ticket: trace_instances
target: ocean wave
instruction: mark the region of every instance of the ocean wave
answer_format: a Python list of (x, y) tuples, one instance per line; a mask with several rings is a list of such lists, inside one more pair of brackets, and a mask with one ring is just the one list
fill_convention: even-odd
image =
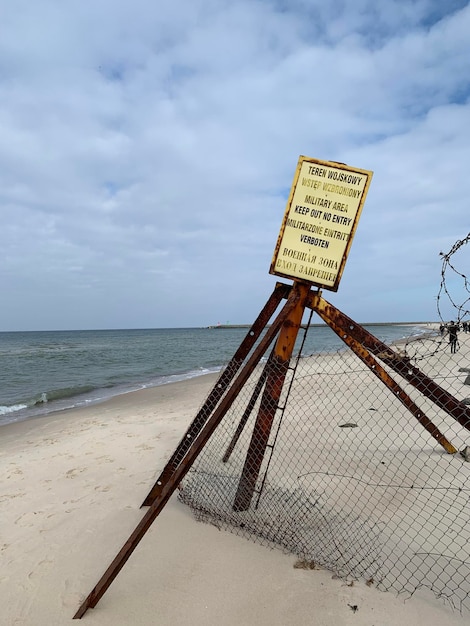
[(5, 415), (6, 415), (20, 411), (28, 408), (28, 404), (14, 404), (16, 405), (4, 406), (0, 405), (0, 416)]
[(29, 418), (42, 416), (59, 411), (77, 408), (105, 401), (117, 396), (140, 390), (164, 385), (176, 382), (182, 382), (197, 377), (219, 372), (222, 366), (215, 367), (201, 367), (187, 372), (162, 376), (143, 382), (131, 384), (113, 385), (99, 388), (90, 386), (83, 386), (79, 388), (70, 388), (58, 389), (40, 393), (28, 402), (5, 406), (0, 406), (0, 425), (24, 420)]
[(30, 406), (33, 406), (47, 403), (59, 400), (65, 399), (95, 391), (96, 387), (89, 385), (82, 385), (75, 387), (67, 387), (49, 390), (38, 394), (33, 400)]
[(19, 400), (10, 405), (0, 405), (0, 416), (7, 415), (23, 411), (27, 411), (30, 413), (36, 408), (42, 407), (51, 403), (80, 396), (95, 390), (95, 388), (91, 386), (82, 386), (80, 387), (73, 387), (51, 390), (38, 393), (34, 397), (24, 400)]
[[(0, 334), (0, 388), (3, 394), (0, 400), (0, 424), (46, 415), (55, 412), (102, 402), (107, 399), (141, 389), (154, 387), (219, 372), (230, 360), (245, 338), (246, 329), (231, 330), (227, 333), (201, 329), (152, 329), (125, 331), (63, 331)], [(328, 327), (314, 327), (305, 336), (305, 344), (301, 351), (303, 355), (345, 350), (344, 345)], [(369, 329), (387, 344), (411, 334), (423, 335), (424, 329), (417, 324), (391, 325), (383, 324)], [(269, 355), (268, 351), (261, 361), (265, 363)]]
[(213, 373), (218, 373), (222, 366), (218, 366), (214, 367), (210, 367), (206, 368), (203, 367), (183, 373), (166, 375), (167, 376), (161, 376), (156, 379), (151, 383), (147, 386), (157, 386), (174, 382), (180, 382), (201, 376)]

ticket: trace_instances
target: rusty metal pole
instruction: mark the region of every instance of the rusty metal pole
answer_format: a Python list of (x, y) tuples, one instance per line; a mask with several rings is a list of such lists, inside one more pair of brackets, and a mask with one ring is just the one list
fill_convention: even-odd
[(392, 350), (385, 344), (321, 297), (314, 302), (306, 304), (314, 309), (328, 324), (330, 320), (337, 323), (345, 333), (350, 335), (369, 351), (413, 386), (425, 396), (451, 416), (465, 428), (470, 431), (470, 408), (436, 383), (417, 367), (412, 364), (407, 357), (403, 357)]
[(235, 431), (222, 459), (224, 463), (228, 462), (233, 451), (246, 425), (254, 407), (265, 384), (269, 367), (273, 353), (272, 353), (268, 360), (256, 385), (252, 395)]
[(127, 561), (153, 522), (160, 513), (179, 484), (189, 470), (220, 422), (231, 406), (263, 356), (278, 334), (282, 325), (296, 306), (298, 296), (292, 297), (292, 293), (287, 302), (265, 334), (223, 398), (204, 425), (197, 438), (193, 441), (182, 462), (178, 464), (169, 480), (163, 485), (161, 490), (137, 526), (106, 571), (78, 609), (73, 619), (81, 619), (88, 609), (95, 607)]
[(281, 283), (277, 283), (273, 292), (232, 358), (217, 381), (214, 387), (201, 408), (183, 436), (177, 447), (140, 507), (150, 506), (161, 492), (163, 485), (169, 480), (197, 437), (224, 394), (258, 339), (283, 298), (288, 298), (292, 286)]
[[(404, 390), (400, 386), (384, 369), (362, 344), (345, 331), (347, 324), (341, 325), (326, 315), (321, 307), (322, 300), (317, 298), (317, 302), (321, 308), (317, 312), (320, 316), (338, 336), (358, 357), (369, 369), (394, 395), (410, 412), (418, 421), (443, 448), (448, 454), (455, 454), (457, 450), (440, 431), (426, 415), (423, 410), (418, 407)], [(337, 311), (337, 320), (341, 318), (341, 312)]]
[(311, 285), (295, 282), (289, 298), (298, 298), (298, 301), (281, 327), (275, 347), (274, 354), (269, 367), (264, 391), (238, 487), (233, 506), (233, 511), (244, 511), (249, 508), (254, 492), (269, 439), (273, 422), (279, 401), (305, 308), (305, 303)]

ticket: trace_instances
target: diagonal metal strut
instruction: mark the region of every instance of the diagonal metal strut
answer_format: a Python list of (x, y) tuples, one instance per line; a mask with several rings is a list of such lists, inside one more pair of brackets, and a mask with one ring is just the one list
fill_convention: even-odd
[(183, 461), (176, 468), (170, 479), (161, 487), (161, 491), (145, 514), (120, 551), (74, 615), (74, 619), (81, 619), (89, 608), (94, 608), (116, 577), (156, 518), (160, 513), (179, 484), (189, 470), (220, 422), (235, 400), (243, 386), (247, 381), (277, 335), (284, 322), (298, 303), (299, 295), (295, 292), (291, 292), (288, 300), (272, 324), (268, 329), (251, 356), (215, 410), (202, 428), (198, 437), (192, 443)]
[(450, 454), (454, 454), (458, 451), (446, 438), (426, 415), (423, 410), (418, 407), (400, 385), (395, 381), (369, 352), (351, 333), (350, 323), (348, 327), (349, 332), (345, 332), (346, 328), (346, 324), (339, 325), (338, 318), (344, 314), (337, 310), (337, 317), (333, 320), (325, 313), (321, 301), (316, 308), (319, 315), (330, 327), (353, 351), (379, 379), (412, 414), (418, 421), (445, 450)]
[(311, 294), (311, 306), (334, 331), (334, 324), (342, 331), (338, 335), (345, 343), (348, 336), (352, 337), (366, 349), (406, 380), (425, 396), (446, 412), (468, 430), (470, 430), (470, 409), (441, 387), (419, 369), (411, 364), (408, 358), (399, 355), (365, 329), (321, 297), (316, 302)]
[(287, 298), (292, 286), (281, 283), (277, 283), (273, 292), (237, 350), (219, 378), (203, 405), (188, 428), (168, 462), (146, 497), (141, 506), (150, 506), (161, 492), (162, 487), (172, 476), (176, 468), (183, 459), (195, 439), (199, 434), (210, 415), (226, 391), (229, 385), (239, 370), (243, 362), (256, 342), (283, 298)]

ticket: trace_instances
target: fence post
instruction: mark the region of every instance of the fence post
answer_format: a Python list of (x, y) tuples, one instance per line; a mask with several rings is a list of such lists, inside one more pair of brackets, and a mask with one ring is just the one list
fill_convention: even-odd
[(278, 405), (286, 375), (305, 308), (305, 302), (310, 290), (310, 285), (296, 282), (293, 287), (289, 299), (298, 297), (298, 301), (282, 325), (274, 350), (274, 355), (268, 369), (265, 387), (238, 487), (233, 506), (233, 511), (244, 511), (249, 508), (254, 492), (268, 442), (274, 418)]

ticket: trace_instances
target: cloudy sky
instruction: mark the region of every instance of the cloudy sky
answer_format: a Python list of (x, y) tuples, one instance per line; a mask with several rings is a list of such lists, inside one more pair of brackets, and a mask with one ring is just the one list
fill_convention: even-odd
[[(400, 321), (437, 319), (436, 302), (441, 276), (441, 256), (470, 232), (470, 5), (461, 0), (339, 0), (182, 0), (178, 2), (114, 0), (0, 0), (0, 212), (2, 225), (0, 330), (171, 327), (253, 322), (277, 281), (268, 272), (299, 155), (342, 162), (375, 172), (338, 293), (324, 291), (325, 297), (357, 321)], [(454, 260), (462, 271), (470, 257), (464, 245)]]

